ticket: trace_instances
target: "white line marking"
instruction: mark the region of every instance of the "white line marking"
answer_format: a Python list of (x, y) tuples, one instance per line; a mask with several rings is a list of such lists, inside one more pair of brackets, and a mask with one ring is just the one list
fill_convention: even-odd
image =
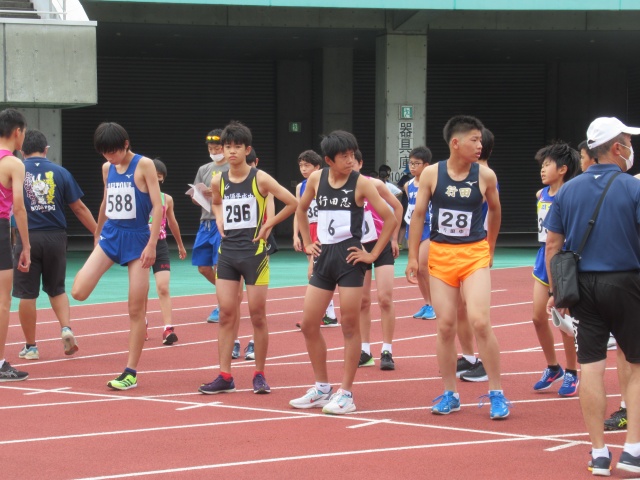
[(387, 423), (390, 422), (390, 419), (383, 419), (381, 420), (368, 422), (356, 425), (349, 426), (346, 428), (353, 429), (359, 428), (363, 427), (366, 427), (383, 423)]
[(60, 387), (62, 388), (52, 389), (42, 389), (42, 390), (25, 393), (24, 395), (36, 395), (46, 393), (52, 393), (59, 392), (67, 390), (68, 390), (72, 387)]
[(551, 452), (560, 450), (576, 446), (582, 445), (582, 442), (570, 442), (563, 445), (559, 445), (545, 449), (545, 451)]
[(204, 403), (196, 405), (187, 406), (187, 407), (176, 408), (176, 411), (182, 411), (199, 408), (203, 407), (214, 406), (220, 405), (223, 402), (211, 402), (209, 403)]

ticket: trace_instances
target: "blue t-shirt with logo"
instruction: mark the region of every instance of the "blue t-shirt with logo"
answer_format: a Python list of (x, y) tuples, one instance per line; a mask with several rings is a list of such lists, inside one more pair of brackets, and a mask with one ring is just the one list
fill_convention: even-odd
[(64, 210), (65, 205), (75, 202), (83, 196), (83, 192), (71, 174), (63, 167), (54, 163), (43, 157), (30, 157), (24, 161), (25, 168), (24, 195), (24, 202), (27, 213), (29, 230), (49, 230), (66, 229), (67, 225)]

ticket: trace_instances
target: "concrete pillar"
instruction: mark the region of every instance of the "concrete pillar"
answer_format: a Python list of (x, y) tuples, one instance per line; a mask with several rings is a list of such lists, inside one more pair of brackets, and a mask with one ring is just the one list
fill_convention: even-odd
[(61, 109), (31, 108), (20, 108), (19, 110), (27, 118), (27, 130), (32, 129), (41, 131), (46, 137), (50, 147), (47, 156), (49, 160), (58, 164), (62, 165), (62, 159), (61, 155), (62, 149), (62, 130)]
[(337, 129), (352, 131), (353, 121), (353, 48), (324, 48), (323, 53), (323, 100), (322, 109), (323, 113), (322, 126), (322, 133), (328, 133)]
[(409, 151), (415, 146), (424, 145), (426, 140), (427, 35), (408, 35), (388, 34), (377, 38), (376, 47), (376, 169), (383, 164), (388, 164), (392, 170), (392, 181), (397, 182), (408, 160)]

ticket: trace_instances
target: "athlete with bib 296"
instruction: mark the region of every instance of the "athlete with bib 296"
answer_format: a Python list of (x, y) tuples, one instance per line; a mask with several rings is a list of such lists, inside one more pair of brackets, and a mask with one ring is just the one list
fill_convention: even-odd
[[(509, 414), (509, 403), (504, 397), (500, 383), (499, 347), (490, 323), (490, 302), (491, 286), (490, 271), (501, 220), (501, 212), (496, 176), (492, 170), (477, 163), (482, 150), (482, 123), (473, 116), (455, 116), (448, 121), (444, 128), (444, 137), (449, 146), (450, 154), (448, 159), (427, 167), (421, 175), (414, 213), (411, 220), (409, 238), (409, 254), (406, 275), (410, 283), (417, 283), (418, 253), (425, 213), (430, 201), (432, 207), (431, 230), (430, 235), (431, 243), (428, 260), (430, 284), (434, 307), (437, 312), (437, 355), (439, 367), (444, 382), (445, 392), (434, 400), (437, 404), (432, 407), (433, 414), (447, 414), (460, 410), (460, 400), (456, 385), (456, 365), (457, 357), (455, 345), (457, 309), (460, 289), (466, 301), (468, 318), (477, 340), (478, 348), (489, 378), (489, 399), (491, 404), (490, 419), (506, 418)], [(482, 207), (485, 198), (488, 205), (487, 230), (483, 226)]]
[[(256, 370), (253, 375), (253, 391), (257, 394), (270, 393), (270, 388), (266, 381), (264, 373), (268, 344), (268, 331), (266, 319), (266, 303), (269, 278), (269, 262), (266, 239), (273, 227), (294, 213), (298, 202), (293, 195), (268, 174), (247, 164), (246, 157), (251, 151), (252, 136), (249, 128), (239, 122), (231, 122), (222, 132), (220, 139), (230, 169), (214, 176), (211, 182), (213, 212), (222, 238), (219, 253), (216, 284), (220, 313), (218, 335), (220, 374), (211, 382), (200, 386), (199, 391), (205, 394), (216, 394), (235, 391), (235, 383), (231, 373), (231, 359), (237, 332), (236, 323), (240, 320), (238, 299), (242, 290), (242, 278), (245, 281), (251, 322), (253, 327)], [(279, 213), (264, 220), (269, 193), (286, 205)]]
[[(325, 161), (329, 167), (312, 173), (309, 177), (296, 214), (299, 227), (306, 253), (315, 257), (313, 270), (305, 296), (301, 329), (305, 339), (316, 382), (304, 396), (290, 401), (290, 405), (296, 408), (324, 407), (322, 412), (332, 414), (346, 414), (356, 410), (351, 391), (360, 358), (361, 339), (359, 322), (364, 278), (367, 264), (373, 263), (387, 246), (397, 223), (393, 213), (370, 181), (353, 170), (358, 143), (351, 133), (337, 130), (322, 139), (321, 146)], [(338, 285), (341, 310), (341, 326), (344, 339), (344, 369), (341, 387), (333, 396), (326, 365), (327, 350), (318, 319), (322, 317)], [(361, 241), (365, 198), (379, 214), (384, 223), (377, 242), (369, 252), (363, 249)], [(311, 241), (307, 210), (315, 197), (318, 208), (318, 242)]]

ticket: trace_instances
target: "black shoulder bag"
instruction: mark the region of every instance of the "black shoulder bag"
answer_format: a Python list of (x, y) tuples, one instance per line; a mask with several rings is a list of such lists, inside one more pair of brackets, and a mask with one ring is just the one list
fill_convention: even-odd
[(578, 263), (580, 259), (580, 255), (584, 248), (588, 238), (594, 225), (605, 196), (615, 178), (623, 172), (616, 172), (611, 178), (607, 184), (600, 198), (577, 251), (564, 250), (557, 253), (550, 259), (550, 274), (553, 281), (553, 293), (555, 306), (558, 308), (568, 308), (573, 306), (580, 301), (578, 278)]

